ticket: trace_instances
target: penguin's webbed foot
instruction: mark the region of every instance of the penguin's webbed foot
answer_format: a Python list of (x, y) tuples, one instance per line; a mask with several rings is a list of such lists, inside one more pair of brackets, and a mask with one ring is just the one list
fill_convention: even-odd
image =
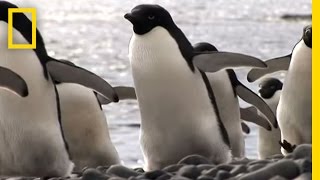
[(292, 145), (292, 144), (285, 140), (282, 141), (284, 142), (279, 141), (280, 146), (289, 153), (293, 152), (296, 147), (296, 145)]

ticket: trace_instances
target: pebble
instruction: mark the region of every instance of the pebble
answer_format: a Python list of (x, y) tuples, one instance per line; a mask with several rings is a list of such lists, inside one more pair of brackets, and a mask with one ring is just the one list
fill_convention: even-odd
[(221, 164), (215, 167), (219, 170), (224, 170), (229, 172), (230, 171), (235, 167), (233, 165), (225, 164)]
[(300, 145), (297, 147), (296, 148), (292, 154), (293, 155), (294, 159), (307, 158), (311, 160), (312, 158), (312, 148), (310, 144), (304, 144)]
[(219, 170), (216, 176), (216, 179), (219, 180), (223, 180), (228, 178), (231, 177), (230, 173), (227, 171), (223, 170)]
[(198, 177), (197, 180), (214, 180), (214, 178), (210, 176), (204, 175), (202, 175)]
[(215, 177), (218, 171), (218, 169), (214, 168), (211, 169), (201, 173), (204, 175), (206, 175), (210, 176)]
[(251, 172), (252, 172), (265, 167), (267, 165), (263, 164), (255, 164), (253, 165), (248, 167), (248, 171)]
[(282, 176), (289, 179), (292, 179), (298, 176), (300, 173), (299, 167), (297, 165), (293, 160), (281, 160), (277, 162), (269, 165), (256, 171), (249, 173), (240, 178), (239, 180), (250, 180), (265, 179), (269, 179), (276, 175)]
[(110, 178), (110, 176), (104, 174), (97, 170), (93, 168), (89, 168), (85, 170), (84, 171), (82, 176), (82, 180), (106, 180)]
[(237, 166), (233, 168), (230, 172), (231, 175), (234, 176), (239, 175), (237, 174), (243, 173), (247, 171), (247, 167), (244, 165), (237, 165)]
[(163, 167), (163, 171), (170, 172), (177, 172), (180, 168), (184, 166), (185, 165), (179, 164), (172, 164), (174, 165), (170, 165), (164, 168)]
[(120, 177), (127, 178), (131, 177), (131, 176), (135, 177), (141, 174), (142, 173), (139, 173), (133, 170), (121, 165), (112, 165), (107, 171), (106, 173), (116, 175)]
[(287, 180), (287, 179), (281, 176), (277, 176), (279, 175), (273, 177), (269, 180)]
[(163, 175), (167, 174), (165, 171), (161, 170), (153, 170), (155, 171), (150, 171), (145, 173), (143, 176), (147, 179), (155, 179)]
[(211, 164), (213, 165), (209, 164), (203, 164), (195, 166), (199, 169), (199, 171), (203, 172), (202, 171), (211, 169), (215, 167), (215, 165)]
[(210, 164), (210, 162), (204, 157), (200, 155), (191, 155), (187, 156), (179, 161), (178, 164), (196, 165), (203, 164)]
[(173, 176), (167, 173), (165, 174), (164, 174), (156, 178), (156, 180), (166, 180), (171, 178)]
[(300, 173), (312, 172), (312, 164), (311, 160), (307, 159), (297, 159), (299, 160), (295, 160), (296, 164), (298, 165), (300, 169)]
[(176, 174), (178, 175), (186, 177), (192, 179), (196, 179), (199, 175), (200, 177), (201, 173), (196, 167), (197, 166), (191, 165), (187, 165), (179, 169), (178, 173)]
[(302, 174), (293, 180), (311, 180), (312, 178), (312, 174), (310, 173), (304, 173)]

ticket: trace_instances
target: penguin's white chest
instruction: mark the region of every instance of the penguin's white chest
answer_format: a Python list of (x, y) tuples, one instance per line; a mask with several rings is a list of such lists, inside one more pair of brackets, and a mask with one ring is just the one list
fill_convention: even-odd
[(311, 104), (312, 100), (311, 95), (311, 89), (312, 77), (311, 73), (312, 55), (311, 48), (308, 48), (304, 43), (302, 39), (295, 47), (293, 52), (291, 61), (289, 69), (285, 79), (281, 96), (277, 111), (277, 116), (281, 130), (282, 138), (293, 144), (311, 143)]
[(205, 84), (199, 71), (192, 72), (182, 55), (176, 42), (164, 28), (156, 27), (150, 32), (142, 36), (137, 35), (133, 35), (130, 44), (129, 55), (132, 67), (133, 77), (140, 108), (142, 121), (141, 138), (142, 147), (146, 161), (150, 168), (157, 168), (167, 163), (171, 163), (177, 161), (185, 155), (199, 153), (210, 157), (221, 153), (221, 161), (226, 161), (228, 152), (227, 148), (224, 144), (218, 126), (217, 118), (209, 98)]

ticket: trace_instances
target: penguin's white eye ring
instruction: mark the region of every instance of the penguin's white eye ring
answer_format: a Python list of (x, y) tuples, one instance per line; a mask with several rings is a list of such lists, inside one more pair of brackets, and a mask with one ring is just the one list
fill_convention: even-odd
[(148, 18), (150, 20), (154, 20), (155, 18), (155, 16), (153, 15), (149, 15)]

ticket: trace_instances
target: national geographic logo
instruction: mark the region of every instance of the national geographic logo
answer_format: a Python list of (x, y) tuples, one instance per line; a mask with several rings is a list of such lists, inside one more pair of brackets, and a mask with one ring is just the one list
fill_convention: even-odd
[[(34, 8), (9, 8), (8, 11), (8, 49), (36, 49), (36, 9)], [(14, 22), (13, 15), (15, 13), (31, 13), (32, 19), (32, 43), (30, 44), (14, 44), (13, 41), (13, 20)]]

